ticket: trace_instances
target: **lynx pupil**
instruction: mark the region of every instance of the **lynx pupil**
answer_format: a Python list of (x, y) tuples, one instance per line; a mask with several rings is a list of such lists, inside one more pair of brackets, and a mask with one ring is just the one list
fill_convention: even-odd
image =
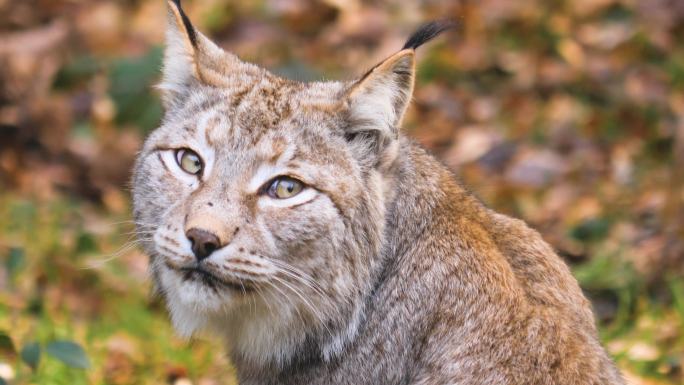
[(200, 173), (202, 169), (202, 162), (199, 156), (194, 152), (190, 150), (185, 149), (177, 150), (176, 158), (179, 165), (184, 171), (190, 174), (196, 175)]
[(273, 181), (269, 188), (268, 192), (271, 197), (279, 199), (286, 199), (294, 196), (298, 194), (303, 188), (303, 184), (295, 179), (287, 177), (279, 177)]

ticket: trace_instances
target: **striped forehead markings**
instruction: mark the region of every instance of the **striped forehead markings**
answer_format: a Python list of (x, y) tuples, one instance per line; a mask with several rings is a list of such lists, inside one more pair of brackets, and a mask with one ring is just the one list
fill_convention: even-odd
[(231, 107), (235, 110), (239, 108), (247, 95), (254, 89), (254, 85), (249, 85), (239, 90), (231, 96), (232, 98), (231, 103)]
[(198, 128), (204, 135), (204, 139), (209, 146), (214, 146), (224, 137), (228, 136), (233, 126), (230, 118), (227, 112), (221, 109), (209, 111), (199, 116)]
[(281, 150), (278, 154), (267, 161), (260, 164), (250, 179), (248, 186), (249, 191), (252, 192), (256, 191), (265, 183), (272, 178), (286, 171), (287, 169), (287, 165), (293, 158), (296, 152), (296, 145), (291, 144), (283, 149), (273, 149), (276, 151)]

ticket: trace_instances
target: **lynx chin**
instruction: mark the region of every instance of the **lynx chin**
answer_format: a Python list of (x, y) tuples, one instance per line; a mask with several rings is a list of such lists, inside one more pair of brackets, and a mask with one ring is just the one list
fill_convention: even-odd
[(303, 83), (282, 78), (224, 51), (195, 29), (177, 1), (168, 1), (168, 24), (161, 90), (166, 111), (161, 126), (148, 137), (137, 159), (133, 179), (134, 215), (158, 294), (164, 298), (177, 333), (187, 337), (201, 331), (223, 340), (242, 384), (623, 384), (622, 379), (598, 340), (591, 307), (565, 264), (539, 234), (521, 221), (491, 211), (463, 188), (445, 167), (400, 132), (401, 120), (411, 98), (415, 79), (415, 49), (450, 26), (446, 23), (428, 23), (411, 36), (403, 48), (354, 81)]

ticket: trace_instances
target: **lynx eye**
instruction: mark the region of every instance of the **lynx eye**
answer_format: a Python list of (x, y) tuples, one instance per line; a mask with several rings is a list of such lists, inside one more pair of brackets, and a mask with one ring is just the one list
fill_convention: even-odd
[(191, 150), (187, 149), (180, 149), (176, 151), (176, 160), (181, 169), (190, 174), (197, 175), (201, 173), (203, 164), (201, 159), (198, 154)]
[(278, 199), (285, 199), (293, 197), (301, 192), (304, 188), (304, 184), (296, 179), (284, 176), (280, 176), (273, 180), (267, 189), (267, 193), (270, 197)]

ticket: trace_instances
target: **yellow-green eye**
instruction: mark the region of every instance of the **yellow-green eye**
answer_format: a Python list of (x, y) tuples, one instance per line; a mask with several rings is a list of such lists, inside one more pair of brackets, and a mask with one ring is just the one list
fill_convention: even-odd
[(303, 183), (295, 179), (289, 177), (283, 176), (284, 177), (279, 177), (272, 181), (272, 182), (268, 188), (267, 192), (270, 197), (278, 199), (285, 199), (290, 198), (296, 195), (302, 191), (304, 187)]
[(198, 154), (190, 150), (186, 149), (181, 149), (176, 151), (176, 159), (179, 166), (186, 172), (190, 174), (197, 175), (201, 173), (202, 169), (202, 161)]

